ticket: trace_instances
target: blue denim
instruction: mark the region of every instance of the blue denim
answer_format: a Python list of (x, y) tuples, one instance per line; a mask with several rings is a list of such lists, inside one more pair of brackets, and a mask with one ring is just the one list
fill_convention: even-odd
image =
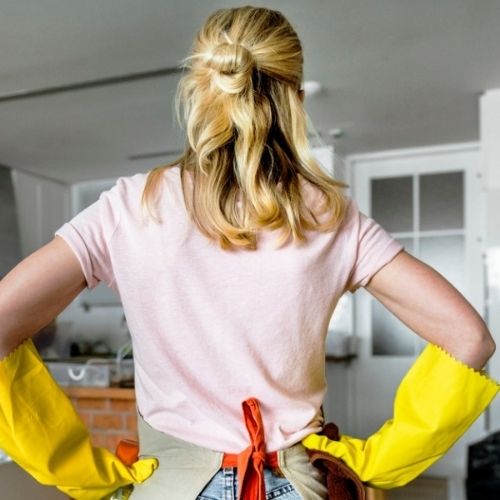
[[(226, 467), (218, 471), (198, 497), (197, 500), (237, 500), (238, 487), (237, 468)], [(276, 499), (285, 500), (301, 500), (302, 498), (296, 491), (290, 482), (284, 477), (277, 476), (269, 468), (264, 468), (264, 477), (266, 488), (266, 500)]]

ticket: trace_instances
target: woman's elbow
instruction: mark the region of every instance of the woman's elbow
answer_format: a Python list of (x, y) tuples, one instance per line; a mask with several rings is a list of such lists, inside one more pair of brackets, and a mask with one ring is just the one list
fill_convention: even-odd
[(456, 345), (455, 348), (456, 352), (454, 353), (456, 357), (468, 365), (478, 370), (483, 369), (487, 362), (493, 355), (496, 349), (496, 344), (491, 334), (487, 328), (483, 328), (475, 336), (471, 336), (471, 340), (462, 344), (461, 346)]
[(489, 331), (487, 331), (487, 337), (484, 338), (483, 342), (485, 349), (485, 350), (488, 355), (488, 359), (492, 357), (496, 350), (496, 344), (494, 340)]

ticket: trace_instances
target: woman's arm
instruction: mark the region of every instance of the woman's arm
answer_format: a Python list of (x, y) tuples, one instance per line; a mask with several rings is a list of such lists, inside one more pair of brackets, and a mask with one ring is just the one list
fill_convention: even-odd
[(58, 385), (40, 358), (32, 343), (26, 342), (8, 356), (16, 347), (50, 321), (70, 303), (87, 284), (77, 258), (71, 249), (62, 238), (56, 236), (53, 240), (29, 256), (14, 268), (0, 283), (0, 443), (5, 452), (40, 483), (55, 486), (71, 498), (110, 498), (113, 492), (124, 486), (145, 481), (159, 465), (156, 459), (142, 459), (128, 466), (107, 449), (93, 446), (87, 429), (68, 397)]
[(485, 323), (476, 311), (457, 289), (452, 286), (445, 278), (432, 268), (403, 250), (391, 261), (375, 274), (365, 288), (388, 309), (414, 332), (429, 342), (438, 345), (463, 362), (476, 369), (482, 369), (495, 350), (496, 345)]
[(486, 326), (478, 314), (460, 293), (437, 272), (417, 259), (402, 251), (376, 273), (365, 287), (403, 322), (429, 342), (404, 376), (395, 392), (392, 416), (374, 433), (363, 439), (344, 434), (337, 440), (329, 440), (325, 435), (311, 434), (301, 441), (306, 448), (326, 453), (341, 460), (357, 474), (362, 481), (373, 487), (388, 489), (403, 486), (414, 479), (444, 455), (477, 419), (498, 394), (500, 385), (485, 373), (480, 371), (495, 349), (495, 344)]
[(62, 238), (56, 236), (53, 240), (27, 257), (9, 272), (0, 282), (0, 359), (4, 358), (24, 340), (33, 335), (46, 325), (71, 303), (74, 298), (86, 287), (86, 282), (78, 260), (72, 250)]

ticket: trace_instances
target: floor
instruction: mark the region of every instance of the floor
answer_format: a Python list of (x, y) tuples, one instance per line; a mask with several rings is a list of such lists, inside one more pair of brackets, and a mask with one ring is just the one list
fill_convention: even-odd
[(0, 496), (1, 500), (67, 500), (68, 497), (64, 495), (55, 488), (51, 487), (43, 486), (34, 481), (30, 476), (14, 463), (0, 464)]
[(404, 487), (390, 490), (389, 489), (386, 493), (387, 500), (447, 500), (447, 483), (446, 479), (421, 477), (416, 479)]

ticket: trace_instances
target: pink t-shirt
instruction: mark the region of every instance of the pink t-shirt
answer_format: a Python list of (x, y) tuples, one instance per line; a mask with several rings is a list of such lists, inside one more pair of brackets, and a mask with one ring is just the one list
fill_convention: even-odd
[(71, 247), (79, 260), (89, 288), (103, 281), (120, 295), (133, 343), (137, 402), (140, 413), (151, 426), (181, 439), (218, 451), (238, 453), (249, 445), (249, 437), (243, 421), (241, 402), (252, 395), (260, 401), (268, 452), (285, 448), (298, 442), (309, 433), (320, 431), (323, 422), (320, 410), (326, 390), (325, 367), (325, 339), (331, 315), (342, 294), (366, 285), (373, 275), (404, 248), (379, 225), (360, 212), (355, 202), (350, 200), (347, 217), (339, 230), (327, 233), (305, 231), (310, 241), (302, 247), (289, 245), (275, 250), (274, 243), (280, 231), (261, 231), (257, 251), (225, 251), (202, 234), (190, 220), (183, 201), (179, 166), (164, 173), (164, 189), (159, 208), (163, 224), (145, 223), (141, 217), (140, 199), (147, 175), (142, 173), (120, 178), (110, 190), (103, 192), (98, 200), (56, 231)]

